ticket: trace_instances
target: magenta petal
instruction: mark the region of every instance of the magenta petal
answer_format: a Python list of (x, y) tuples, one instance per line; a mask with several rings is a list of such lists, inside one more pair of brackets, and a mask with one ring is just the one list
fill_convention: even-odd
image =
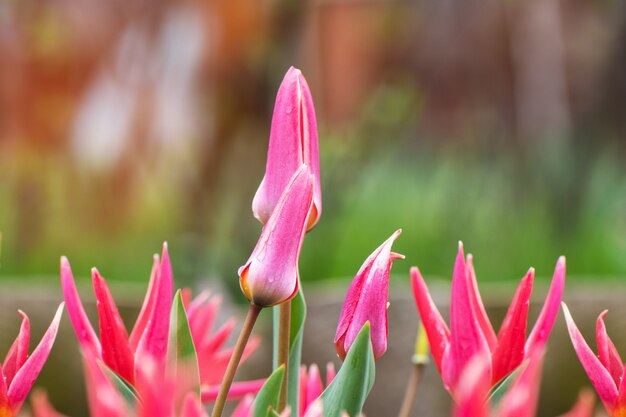
[(140, 340), (135, 355), (135, 378), (144, 374), (140, 371), (139, 367), (147, 363), (153, 363), (157, 368), (156, 375), (163, 376), (165, 372), (171, 309), (173, 298), (173, 274), (169, 256), (167, 249), (167, 244), (164, 244), (159, 271), (158, 286), (153, 308), (150, 314), (150, 319)]
[(2, 368), (0, 365), (0, 413), (4, 410), (9, 410), (10, 406), (8, 396), (8, 389), (6, 381), (6, 379), (2, 370)]
[(192, 393), (188, 393), (184, 399), (181, 411), (181, 417), (208, 417), (205, 411), (196, 395)]
[(10, 348), (6, 356), (2, 366), (2, 370), (4, 375), (6, 387), (10, 385), (16, 373), (22, 366), (28, 357), (28, 353), (30, 337), (30, 323), (27, 315), (19, 309), (18, 312), (22, 318), (19, 334)]
[(429, 293), (428, 289), (420, 272), (417, 267), (412, 267), (410, 273), (413, 292), (417, 307), (428, 338), (432, 356), (439, 371), (441, 373), (442, 368), (441, 364), (444, 353), (449, 344), (450, 332), (440, 313), (434, 303)]
[(296, 295), (298, 287), (298, 260), (306, 231), (307, 220), (312, 203), (313, 191), (313, 179), (306, 165), (302, 165), (294, 174), (277, 204), (262, 232), (257, 244), (246, 264), (239, 269), (240, 285), (243, 292), (252, 303), (262, 307), (272, 306), (289, 300)]
[(470, 281), (464, 259), (463, 247), (460, 242), (454, 270), (451, 292), (450, 323), (450, 343), (444, 353), (442, 361), (442, 377), (445, 385), (449, 390), (454, 390), (464, 369), (474, 357), (478, 357), (482, 360), (489, 361), (488, 370), (489, 380), (491, 380), (491, 354), (486, 339), (477, 321), (470, 294)]
[(536, 349), (528, 359), (519, 375), (500, 402), (496, 415), (500, 417), (535, 417), (537, 409), (542, 367), (543, 350)]
[(250, 417), (252, 414), (253, 408), (252, 410), (254, 400), (253, 396), (247, 394), (240, 402), (232, 413), (230, 417)]
[(92, 268), (92, 278), (94, 290), (97, 302), (100, 332), (100, 338), (102, 346), (102, 361), (120, 376), (133, 385), (134, 377), (134, 358), (129, 346), (128, 334), (113, 298), (105, 281), (96, 268)]
[(61, 280), (64, 298), (70, 318), (71, 322), (80, 344), (83, 348), (91, 350), (96, 357), (101, 358), (101, 345), (83, 307), (78, 294), (73, 276), (68, 259), (62, 256), (60, 270)]
[(365, 323), (369, 321), (371, 328), (371, 338), (375, 359), (380, 358), (387, 349), (387, 311), (389, 276), (393, 261), (404, 257), (390, 251), (394, 242), (401, 233), (401, 230), (397, 230), (380, 246), (368, 257), (357, 273), (348, 290), (341, 312), (334, 341), (339, 357), (344, 357)]
[(605, 407), (610, 415), (617, 402), (618, 390), (616, 385), (609, 372), (595, 355), (584, 339), (573, 320), (569, 311), (564, 302), (562, 306), (566, 321), (569, 334), (574, 348), (582, 365)]
[(57, 333), (59, 324), (65, 303), (61, 303), (49, 327), (36, 348), (15, 375), (8, 389), (8, 396), (11, 408), (16, 414), (32, 387), (35, 381), (46, 361), (54, 343)]
[(308, 369), (306, 381), (306, 397), (299, 400), (304, 402), (304, 410), (306, 411), (315, 400), (320, 396), (324, 389), (321, 378), (318, 366), (315, 364), (311, 364)]
[(254, 215), (263, 223), (267, 223), (290, 179), (303, 163), (312, 172), (315, 192), (308, 229), (313, 227), (321, 215), (321, 193), (319, 167), (318, 137), (315, 113), (310, 91), (304, 78), (299, 70), (291, 67), (287, 72), (278, 91), (272, 120), (267, 161), (266, 170), (264, 177), (254, 198), (252, 206)]
[(623, 363), (612, 341), (608, 335), (603, 318), (607, 315), (607, 310), (604, 310), (598, 317), (596, 325), (596, 338), (598, 350), (598, 356), (601, 363), (610, 373), (617, 387), (619, 386), (624, 369)]
[[(228, 400), (234, 400), (239, 399), (250, 394), (256, 394), (261, 388), (267, 379), (259, 379), (257, 380), (239, 382), (234, 382), (232, 385), (228, 395)], [(201, 394), (202, 401), (206, 403), (215, 401), (219, 392), (220, 384), (202, 387)]]
[(565, 257), (561, 256), (557, 262), (549, 291), (539, 316), (526, 342), (525, 349), (526, 358), (532, 354), (532, 350), (536, 348), (543, 348), (548, 339), (554, 324), (562, 297), (565, 282), (566, 270), (566, 264)]
[(328, 362), (326, 366), (326, 386), (328, 387), (334, 379), (336, 375), (336, 370), (334, 365), (332, 362)]
[(534, 277), (534, 269), (531, 267), (525, 277), (521, 280), (504, 320), (498, 335), (498, 343), (492, 357), (493, 370), (492, 383), (494, 384), (504, 377), (520, 365), (524, 358), (524, 352), (529, 304)]
[(477, 282), (476, 275), (473, 264), (473, 259), (472, 255), (468, 254), (467, 259), (467, 266), (470, 279), (470, 293), (472, 304), (476, 317), (491, 351), (493, 352), (497, 344), (497, 338), (492, 325), (488, 317), (479, 292)]
[(158, 272), (160, 263), (159, 257), (156, 253), (153, 257), (153, 262), (147, 291), (139, 314), (129, 338), (129, 345), (132, 352), (135, 352), (140, 339), (147, 325), (156, 300), (159, 276)]
[(477, 356), (471, 360), (462, 372), (455, 394), (455, 405), (453, 417), (489, 417), (489, 404), (485, 399), (488, 393), (489, 387), (489, 372), (490, 365), (488, 360), (481, 356)]
[(104, 364), (90, 352), (86, 350), (83, 353), (83, 363), (87, 394), (87, 398), (91, 417), (129, 417), (130, 415), (127, 410), (125, 401), (103, 370)]

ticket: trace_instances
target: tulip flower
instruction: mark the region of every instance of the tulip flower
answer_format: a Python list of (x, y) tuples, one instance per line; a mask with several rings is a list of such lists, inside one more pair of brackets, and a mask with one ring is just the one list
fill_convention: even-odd
[(58, 308), (52, 322), (39, 343), (29, 357), (28, 353), (30, 341), (30, 322), (28, 317), (24, 312), (19, 311), (22, 321), (19, 333), (9, 350), (0, 368), (0, 417), (12, 417), (17, 416), (20, 409), (45, 363), (53, 346), (57, 333), (63, 309), (63, 303)]
[[(154, 364), (162, 373), (165, 367), (173, 292), (173, 277), (171, 265), (166, 245), (164, 245), (162, 259), (155, 255), (147, 293), (132, 332), (128, 333), (105, 280), (95, 268), (92, 271), (92, 279), (97, 302), (100, 336), (97, 336), (86, 314), (78, 294), (69, 262), (64, 256), (61, 260), (61, 282), (71, 321), (82, 349), (107, 366), (132, 385), (137, 385), (138, 368), (148, 363)], [(213, 333), (213, 326), (220, 304), (219, 298), (211, 298), (209, 293), (203, 293), (188, 303), (187, 311), (190, 328), (196, 351), (203, 390), (212, 391), (220, 382), (233, 349), (224, 346), (235, 324), (233, 318)], [(262, 387), (263, 380), (235, 383), (233, 390), (237, 397), (256, 392)], [(244, 360), (258, 347), (259, 341), (253, 337), (244, 352)], [(203, 396), (204, 401), (211, 401), (211, 396)]]
[(283, 303), (294, 297), (298, 290), (299, 281), (298, 260), (306, 230), (307, 220), (313, 199), (314, 186), (313, 177), (306, 165), (301, 165), (289, 182), (263, 230), (256, 246), (247, 262), (239, 269), (240, 285), (243, 292), (251, 303), (260, 307), (267, 307)]
[(562, 305), (571, 341), (581, 363), (598, 394), (610, 417), (621, 417), (626, 415), (626, 391), (625, 368), (619, 354), (607, 332), (604, 321), (607, 310), (603, 311), (598, 317), (596, 325), (596, 340), (598, 348), (598, 357), (594, 354), (577, 327), (566, 305)]
[(557, 313), (563, 290), (565, 278), (565, 257), (559, 257), (549, 291), (540, 314), (528, 338), (526, 336), (528, 309), (535, 269), (530, 269), (519, 285), (497, 336), (487, 316), (479, 293), (471, 256), (465, 261), (462, 244), (460, 242), (452, 282), (450, 312), (450, 329), (446, 324), (431, 298), (427, 287), (418, 269), (414, 267), (410, 271), (415, 300), (427, 334), (435, 363), (442, 376), (444, 386), (454, 395), (460, 376), (471, 359), (478, 356), (489, 365), (486, 376), (491, 387), (517, 367), (536, 350), (544, 346), (552, 329)]
[(322, 208), (321, 197), (317, 124), (313, 102), (309, 88), (300, 70), (291, 67), (287, 72), (278, 91), (272, 120), (266, 169), (265, 175), (254, 197), (252, 206), (255, 217), (264, 224), (268, 223), (271, 216), (291, 178), (303, 163), (307, 165), (314, 178), (314, 195), (307, 229), (314, 227), (320, 217)]
[(357, 273), (348, 290), (343, 306), (339, 320), (334, 341), (338, 355), (344, 359), (350, 347), (364, 324), (369, 320), (371, 327), (371, 339), (375, 359), (379, 359), (386, 351), (388, 330), (387, 317), (389, 276), (393, 261), (404, 258), (404, 256), (390, 251), (393, 243), (401, 233), (400, 228), (368, 257)]

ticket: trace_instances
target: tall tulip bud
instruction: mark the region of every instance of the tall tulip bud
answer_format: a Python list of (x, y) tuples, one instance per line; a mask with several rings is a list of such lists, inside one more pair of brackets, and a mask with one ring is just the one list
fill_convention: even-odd
[(292, 176), (262, 232), (258, 242), (249, 259), (239, 270), (240, 282), (241, 289), (251, 303), (261, 307), (267, 307), (279, 304), (287, 301), (294, 297), (298, 290), (299, 275), (298, 270), (298, 259), (307, 227), (309, 216), (313, 202), (314, 186), (313, 176), (306, 165), (302, 164)]
[(401, 233), (400, 228), (367, 258), (365, 262), (357, 273), (348, 290), (340, 316), (334, 341), (338, 355), (343, 359), (365, 323), (369, 320), (371, 327), (371, 337), (374, 355), (377, 360), (386, 352), (388, 328), (387, 321), (387, 311), (389, 278), (392, 262), (398, 259), (404, 259), (403, 255), (391, 252), (392, 244)]
[(313, 176), (314, 182), (314, 195), (307, 230), (313, 228), (319, 219), (322, 210), (320, 180), (318, 140), (317, 126), (314, 105), (308, 85), (300, 70), (291, 67), (287, 72), (281, 84), (277, 94), (271, 126), (268, 154), (265, 174), (253, 200), (252, 207), (255, 217), (265, 224), (269, 221), (270, 217), (289, 181), (302, 164), (306, 164)]

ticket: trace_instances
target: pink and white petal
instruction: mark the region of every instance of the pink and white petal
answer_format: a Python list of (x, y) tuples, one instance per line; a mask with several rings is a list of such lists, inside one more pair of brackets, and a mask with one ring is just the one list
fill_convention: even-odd
[(442, 359), (445, 351), (449, 344), (450, 336), (450, 331), (448, 327), (434, 303), (430, 295), (429, 291), (419, 270), (417, 267), (412, 267), (410, 273), (413, 292), (417, 307), (428, 338), (431, 352), (436, 365), (440, 373), (442, 372)]
[(90, 349), (99, 359), (101, 356), (101, 344), (90, 322), (82, 304), (76, 288), (75, 283), (69, 262), (66, 257), (61, 257), (60, 273), (64, 299), (67, 306), (68, 313), (79, 342), (83, 349)]
[(559, 308), (562, 298), (566, 275), (566, 261), (563, 255), (558, 260), (555, 269), (550, 287), (543, 306), (538, 318), (526, 342), (525, 349), (526, 358), (530, 356), (534, 348), (542, 349), (546, 343), (552, 330)]
[(610, 415), (617, 403), (618, 397), (618, 389), (608, 370), (602, 364), (588, 345), (577, 327), (565, 303), (561, 303), (566, 321), (569, 334), (575, 351), (591, 382)]
[(29, 343), (30, 339), (30, 322), (28, 316), (22, 311), (18, 309), (18, 312), (22, 318), (22, 322), (20, 328), (19, 333), (9, 350), (2, 365), (2, 370), (6, 379), (5, 383), (9, 387), (16, 373), (26, 360), (28, 356)]
[(493, 370), (492, 381), (493, 385), (507, 375), (523, 362), (525, 354), (525, 344), (529, 302), (531, 294), (534, 277), (534, 269), (530, 268), (526, 275), (520, 282), (513, 299), (510, 305), (498, 335), (498, 343), (492, 357)]
[(8, 388), (8, 399), (12, 410), (17, 413), (26, 398), (45, 363), (53, 346), (57, 333), (64, 306), (61, 302), (50, 325), (39, 343), (30, 356), (16, 374)]
[(616, 386), (620, 385), (621, 378), (624, 371), (624, 365), (613, 343), (608, 335), (604, 321), (604, 318), (608, 311), (604, 310), (598, 317), (596, 324), (596, 339), (599, 359), (603, 366), (609, 371), (615, 382)]

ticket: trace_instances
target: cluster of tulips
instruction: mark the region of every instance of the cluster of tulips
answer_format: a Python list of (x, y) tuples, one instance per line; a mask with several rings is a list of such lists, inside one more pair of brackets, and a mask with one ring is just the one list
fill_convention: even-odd
[[(248, 261), (238, 270), (240, 286), (250, 306), (235, 346), (226, 347), (236, 323), (232, 318), (214, 330), (221, 299), (205, 291), (194, 298), (189, 289), (175, 290), (167, 244), (155, 259), (143, 305), (130, 334), (125, 327), (106, 282), (95, 267), (91, 272), (97, 305), (99, 334), (93, 329), (81, 302), (67, 258), (61, 258), (61, 281), (65, 305), (78, 340), (83, 364), (91, 417), (206, 417), (210, 407), (212, 417), (221, 417), (227, 401), (238, 401), (231, 417), (319, 417), (361, 416), (363, 405), (374, 383), (375, 363), (387, 350), (388, 323), (387, 319), (389, 274), (394, 261), (405, 257), (392, 251), (392, 245), (402, 232), (397, 230), (364, 261), (349, 287), (338, 322), (334, 343), (342, 364), (336, 373), (332, 365), (327, 366), (325, 383), (317, 365), (301, 365), (301, 351), (306, 308), (298, 271), (298, 260), (304, 238), (319, 221), (322, 211), (316, 117), (308, 85), (299, 70), (292, 68), (286, 74), (277, 95), (270, 136), (266, 172), (252, 203), (254, 216), (263, 224), (261, 235)], [(399, 415), (408, 417), (428, 350), (455, 405), (452, 414), (457, 417), (535, 417), (543, 353), (560, 308), (565, 281), (565, 258), (559, 258), (541, 313), (527, 337), (527, 318), (534, 277), (533, 268), (522, 278), (498, 333), (494, 331), (481, 300), (471, 255), (466, 256), (460, 243), (451, 283), (450, 326), (446, 324), (430, 296), (425, 280), (417, 268), (411, 268), (410, 275), (423, 335), (414, 357), (414, 376)], [(0, 368), (0, 417), (17, 416), (52, 348), (64, 307), (62, 303), (36, 350), (28, 355), (30, 332), (28, 317), (23, 312), (21, 329)], [(604, 326), (605, 311), (599, 315), (597, 326), (598, 356), (588, 347), (564, 303), (563, 309), (574, 348), (610, 417), (626, 416), (626, 385), (623, 363)], [(250, 336), (256, 320), (265, 308), (274, 316), (274, 372), (264, 380), (234, 381), (238, 366), (258, 347), (259, 339)], [(60, 417), (41, 391), (30, 400), (33, 417)], [(566, 416), (583, 417), (593, 416), (594, 397), (585, 391)]]

